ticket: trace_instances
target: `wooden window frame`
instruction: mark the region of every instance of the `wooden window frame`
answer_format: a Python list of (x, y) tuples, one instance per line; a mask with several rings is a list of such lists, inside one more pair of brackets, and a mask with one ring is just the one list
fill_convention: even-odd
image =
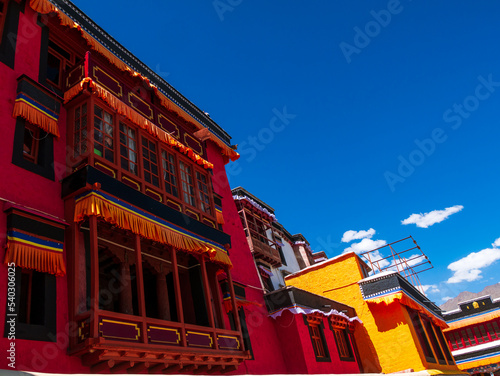
[(422, 354), (427, 362), (435, 364), (438, 362), (434, 353), (423, 324), (421, 320), (420, 315), (417, 311), (407, 307), (407, 311), (411, 322), (419, 343)]
[(9, 4), (9, 0), (0, 0), (0, 3), (3, 5), (0, 14), (0, 43), (1, 43), (3, 35), (4, 25), (5, 27), (5, 21), (7, 17), (7, 12)]
[[(135, 189), (164, 204), (172, 200), (176, 209), (204, 223), (204, 217), (216, 227), (216, 219), (211, 174), (207, 171), (177, 151), (168, 147), (154, 138), (108, 106), (105, 102), (92, 96), (75, 100), (68, 110), (68, 123), (73, 127), (68, 133), (68, 147), (74, 150), (75, 130), (75, 109), (87, 102), (87, 153), (74, 157), (74, 151), (71, 153), (71, 159), (68, 163), (73, 169), (77, 169), (85, 161), (92, 166)], [(113, 162), (98, 154), (94, 153), (95, 142), (94, 138), (95, 128), (95, 105), (113, 116)], [(136, 134), (138, 173), (137, 176), (121, 167), (120, 136), (120, 123), (134, 130)], [(155, 145), (158, 170), (159, 187), (145, 180), (142, 138)], [(173, 156), (175, 163), (176, 188), (178, 192), (178, 196), (169, 193), (165, 188), (163, 160), (163, 151)], [(194, 192), (195, 207), (184, 201), (181, 180), (180, 166), (181, 162), (190, 167), (192, 175)], [(210, 212), (202, 210), (199, 198), (200, 193), (197, 178), (197, 173), (206, 177)], [(102, 131), (104, 143), (104, 131)], [(99, 167), (95, 166), (97, 161)]]
[[(185, 159), (179, 159), (178, 167), (179, 165), (180, 182), (179, 180), (181, 200), (183, 204), (193, 208), (197, 208), (197, 194), (196, 183), (193, 165), (190, 163), (186, 163)], [(187, 176), (191, 178), (192, 182), (192, 186), (187, 180), (182, 179), (182, 174), (183, 170), (181, 166), (181, 163), (189, 168), (189, 173), (186, 171), (184, 171)], [(189, 189), (189, 185), (193, 187), (193, 193), (192, 195), (184, 189), (183, 184), (185, 182), (188, 189)], [(192, 198), (194, 202), (194, 205), (186, 201), (185, 196), (186, 194), (188, 198)]]
[(447, 342), (445, 338), (441, 328), (432, 323), (433, 328), (437, 337), (439, 343), (446, 359), (449, 365), (455, 365), (455, 362), (450, 350), (450, 349), (447, 344)]
[[(53, 342), (57, 341), (55, 334), (56, 332), (56, 312), (57, 308), (56, 299), (56, 276), (46, 273), (38, 272), (18, 267), (16, 267), (16, 278), (15, 313), (18, 318), (16, 325), (16, 339), (34, 340), (38, 341)], [(33, 277), (33, 273), (38, 273), (43, 279), (43, 285), (37, 287), (43, 289), (45, 297), (43, 300), (43, 324), (34, 324), (30, 322), (21, 322), (19, 319), (20, 315), (22, 292), (23, 289), (28, 289), (28, 296), (31, 295)], [(28, 287), (22, 283), (22, 274), (26, 274), (30, 275)], [(7, 318), (5, 321), (5, 333), (8, 333), (7, 322)]]
[[(179, 164), (176, 157), (175, 153), (172, 152), (163, 147), (160, 148), (161, 169), (162, 173), (160, 178), (163, 180), (164, 190), (167, 196), (174, 198), (176, 200), (181, 200), (181, 190), (179, 184), (180, 179)], [(165, 179), (165, 174), (175, 179), (175, 184), (171, 184), (171, 179), (168, 183)], [(166, 188), (167, 184), (171, 188), (169, 193)], [(174, 171), (173, 173), (169, 170), (172, 164)], [(177, 190), (177, 195), (172, 193), (173, 189)], [(169, 160), (169, 156), (173, 158), (173, 163)], [(164, 153), (167, 155), (167, 159), (164, 158)], [(164, 165), (165, 160), (167, 167), (167, 170)]]
[[(58, 58), (60, 62), (59, 67), (59, 84), (52, 81), (46, 76), (46, 81), (49, 85), (62, 91), (65, 87), (64, 83), (64, 79), (67, 72), (71, 71), (76, 65), (78, 60), (77, 55), (72, 49), (63, 42), (57, 38), (50, 37), (47, 48), (47, 60), (46, 64), (45, 69), (48, 69), (48, 62), (49, 54), (51, 54), (57, 58)], [(63, 55), (52, 46), (50, 44), (52, 43), (65, 52), (69, 55), (69, 58)]]
[[(322, 316), (310, 315), (303, 315), (305, 325), (307, 326), (316, 361), (319, 362), (331, 362), (331, 358), (329, 350), (326, 341), (324, 331), (324, 324)], [(314, 333), (316, 330), (319, 336)]]
[(342, 329), (335, 328), (331, 327), (335, 340), (340, 360), (344, 361), (348, 361), (355, 362), (354, 351), (353, 346), (352, 346), (350, 333), (348, 328)]
[[(140, 142), (140, 152), (142, 169), (143, 173), (142, 178), (152, 189), (156, 190), (160, 189), (162, 190), (163, 186), (161, 176), (161, 170), (159, 152), (159, 146), (157, 141), (148, 137), (141, 133)], [(156, 174), (153, 173), (152, 165), (156, 165)], [(148, 158), (144, 158), (144, 151), (147, 150), (148, 154)], [(150, 180), (146, 180), (146, 173), (150, 174)], [(152, 154), (157, 159), (153, 164), (153, 160), (151, 157)], [(151, 167), (146, 168), (145, 162), (147, 161)], [(158, 183), (157, 185), (153, 183), (155, 176)], [(143, 145), (146, 140), (147, 145)], [(151, 148), (154, 147), (154, 150)]]
[[(124, 171), (129, 173), (137, 177), (139, 176), (139, 154), (138, 131), (136, 128), (131, 126), (125, 122), (120, 120), (118, 123), (118, 145), (119, 149), (118, 154), (118, 164), (120, 168)], [(136, 158), (135, 162), (130, 159), (130, 152), (135, 153)], [(129, 144), (131, 139), (135, 144), (135, 150), (131, 148)], [(127, 169), (122, 166), (122, 160), (125, 160), (127, 164)], [(134, 138), (130, 137), (129, 130), (133, 131), (135, 135)], [(135, 173), (131, 170), (131, 165), (135, 165), (136, 170)], [(122, 143), (121, 135), (124, 134), (125, 140), (125, 144)], [(126, 149), (126, 155), (122, 155), (122, 148)], [(125, 128), (126, 132), (122, 132), (122, 126)]]
[[(92, 152), (99, 157), (108, 162), (117, 165), (117, 155), (116, 141), (117, 117), (115, 111), (109, 111), (96, 103), (95, 103), (92, 109), (92, 125), (93, 129), (92, 136), (93, 145)], [(98, 130), (95, 126), (96, 121), (95, 120), (97, 116), (96, 113), (96, 107), (103, 111), (102, 118), (97, 117), (102, 121), (102, 129)], [(96, 145), (102, 145), (102, 155), (96, 154)], [(102, 136), (102, 141), (97, 141), (95, 137), (96, 137), (96, 129)], [(110, 136), (106, 130), (106, 124), (110, 125), (112, 130), (112, 135)], [(106, 113), (111, 116), (111, 123), (105, 122), (105, 115)], [(106, 146), (106, 138), (111, 139), (112, 141), (112, 147)], [(113, 160), (106, 159), (106, 151), (110, 151), (109, 155), (111, 155)]]
[(433, 327), (431, 320), (426, 317), (419, 314), (421, 322), (427, 336), (429, 342), (433, 351), (435, 359), (437, 360), (439, 364), (443, 365), (447, 364), (446, 358), (443, 350), (440, 345), (439, 341)]
[[(213, 210), (211, 203), (210, 181), (209, 174), (202, 172), (197, 169), (194, 170), (195, 184), (195, 192), (197, 191), (198, 195), (199, 205), (199, 209), (204, 213), (211, 215)], [(205, 181), (201, 180), (205, 177)]]
[(40, 147), (41, 131), (39, 127), (30, 123), (26, 122), (24, 132), (24, 137), (26, 137), (26, 132), (30, 133), (32, 141), (31, 151), (29, 153), (25, 152), (24, 147), (24, 140), (23, 143), (23, 158), (26, 160), (35, 164), (38, 164), (39, 152)]

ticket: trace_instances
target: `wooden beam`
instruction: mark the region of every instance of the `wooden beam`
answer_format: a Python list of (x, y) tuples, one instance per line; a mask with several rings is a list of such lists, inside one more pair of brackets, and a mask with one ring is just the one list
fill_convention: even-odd
[(95, 365), (97, 363), (101, 362), (100, 356), (104, 354), (104, 350), (98, 350), (92, 353), (87, 353), (82, 356), (82, 365), (88, 367)]
[(99, 271), (98, 246), (97, 217), (93, 215), (89, 217), (90, 239), (90, 256), (91, 280), (90, 303), (91, 316), (90, 319), (90, 338), (98, 338), (99, 304)]
[(120, 373), (134, 366), (134, 362), (132, 361), (124, 361), (122, 362), (121, 362), (112, 367), (110, 370), (113, 373)]
[(97, 373), (111, 369), (115, 364), (115, 360), (111, 359), (110, 360), (106, 360), (94, 365), (90, 368), (92, 374), (93, 373)]
[[(198, 365), (196, 364), (190, 364), (182, 368), (183, 372), (190, 373), (198, 368)], [(170, 368), (169, 371), (170, 373)]]
[(184, 372), (183, 364), (175, 364), (170, 366), (163, 371), (165, 373), (175, 373), (181, 370), (181, 368)]
[(135, 247), (134, 245), (136, 260), (136, 274), (137, 290), (137, 294), (139, 314), (142, 318), (142, 323), (141, 327), (142, 335), (142, 343), (148, 343), (147, 329), (145, 320), (146, 316), (145, 299), (144, 287), (143, 274), (142, 264), (141, 243), (141, 239), (139, 235), (135, 233)]
[[(226, 273), (228, 280), (229, 287), (231, 296), (231, 300), (233, 312), (233, 316), (236, 328), (235, 329), (241, 333), (241, 326), (239, 318), (238, 310), (236, 301), (235, 294), (232, 277), (230, 271), (230, 270), (227, 266), (226, 269)], [(243, 346), (243, 342), (242, 345), (242, 350), (244, 350)]]
[(184, 324), (184, 316), (182, 304), (181, 291), (179, 279), (179, 274), (177, 260), (177, 250), (173, 247), (171, 247), (172, 255), (172, 268), (174, 284), (175, 295), (178, 320), (179, 323), (182, 324), (181, 331), (181, 347), (187, 347), (186, 336)]
[(134, 366), (127, 369), (127, 373), (132, 374), (140, 373), (149, 368), (150, 367), (150, 363), (148, 362), (135, 362), (135, 364)]
[(236, 365), (229, 365), (227, 366), (222, 366), (223, 368), (221, 371), (221, 373), (228, 373), (236, 370), (239, 367)]
[(159, 364), (155, 364), (148, 368), (148, 372), (151, 374), (160, 373), (171, 365), (167, 364), (169, 363), (157, 363)]
[(204, 291), (207, 309), (209, 324), (212, 329), (212, 333), (214, 344), (214, 348), (218, 351), (218, 344), (216, 330), (214, 320), (213, 312), (213, 308), (209, 283), (207, 275), (206, 266), (206, 262), (205, 257), (201, 254), (200, 261), (201, 271)]

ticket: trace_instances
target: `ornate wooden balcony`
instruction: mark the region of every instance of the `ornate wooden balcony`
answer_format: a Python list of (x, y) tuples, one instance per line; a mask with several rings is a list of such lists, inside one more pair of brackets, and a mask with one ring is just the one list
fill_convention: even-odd
[(243, 349), (243, 343), (240, 332), (178, 323), (105, 311), (95, 310), (95, 321), (91, 313), (77, 316), (76, 329), (77, 343), (71, 350), (71, 354), (81, 356), (83, 365), (90, 367), (92, 372), (99, 372), (107, 369), (113, 372), (130, 372), (137, 373), (146, 370), (150, 373), (173, 373), (178, 371), (193, 373), (220, 373), (234, 371), (242, 361), (249, 358), (249, 353)]
[[(247, 236), (247, 240), (251, 250), (254, 255), (256, 259), (260, 259), (269, 263), (274, 266), (279, 267), (282, 263), (279, 251), (270, 244), (269, 243), (273, 242), (270, 240), (266, 242), (263, 236), (258, 235), (251, 232), (250, 236)], [(260, 240), (264, 239), (264, 241)]]

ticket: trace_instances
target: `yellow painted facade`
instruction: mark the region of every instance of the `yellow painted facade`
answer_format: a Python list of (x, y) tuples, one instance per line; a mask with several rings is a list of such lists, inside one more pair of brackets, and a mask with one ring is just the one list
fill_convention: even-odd
[(381, 303), (368, 303), (363, 299), (358, 282), (367, 275), (362, 272), (366, 264), (353, 252), (320, 264), (286, 277), (286, 284), (347, 304), (355, 308), (358, 316), (364, 325), (357, 324), (355, 331), (355, 337), (363, 367), (364, 372), (378, 372), (389, 373), (411, 369), (415, 371), (432, 370), (436, 373), (461, 373), (456, 366), (442, 365), (431, 363), (427, 363), (421, 349), (406, 307), (400, 304), (398, 300), (389, 304)]

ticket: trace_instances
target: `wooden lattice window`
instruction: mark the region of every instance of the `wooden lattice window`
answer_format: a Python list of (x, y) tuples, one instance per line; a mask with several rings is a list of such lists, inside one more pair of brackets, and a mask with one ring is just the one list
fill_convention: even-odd
[(192, 167), (186, 164), (182, 161), (180, 161), (180, 171), (181, 177), (182, 191), (184, 202), (191, 205), (195, 207), (196, 206), (195, 193), (195, 189), (194, 182), (192, 174)]
[(87, 121), (87, 103), (83, 103), (82, 105), (75, 108), (74, 113), (74, 141), (73, 143), (74, 157), (77, 157), (86, 153), (88, 148), (87, 139), (88, 134)]
[(104, 158), (110, 162), (114, 162), (114, 140), (113, 136), (114, 132), (113, 121), (113, 115), (109, 113), (97, 105), (95, 105), (94, 110), (94, 153), (99, 156)]
[(331, 361), (326, 342), (323, 330), (323, 319), (322, 315), (311, 314), (311, 315), (304, 316), (305, 323), (308, 327), (311, 340), (316, 360), (320, 362), (327, 362)]
[(120, 156), (120, 163), (122, 169), (131, 173), (138, 176), (137, 142), (136, 139), (136, 130), (132, 128), (121, 122), (119, 126)]
[(76, 57), (76, 54), (72, 51), (70, 46), (66, 46), (63, 42), (58, 40), (56, 44), (53, 40), (49, 40), (48, 45), (46, 67), (45, 73), (47, 82), (58, 89), (63, 89), (64, 84), (63, 81), (64, 74), (72, 69), (81, 59)]
[(337, 329), (333, 331), (335, 338), (340, 359), (343, 360), (353, 360), (353, 353), (349, 339), (347, 331), (338, 329)]
[(142, 154), (143, 160), (144, 180), (149, 183), (157, 187), (161, 186), (160, 185), (159, 178), (159, 173), (156, 144), (152, 141), (142, 136)]
[(169, 153), (162, 149), (162, 160), (163, 176), (165, 191), (169, 194), (175, 197), (178, 197), (178, 187), (175, 157), (170, 153)]
[(200, 209), (206, 213), (211, 214), (210, 195), (209, 196), (208, 180), (207, 175), (196, 171), (196, 176), (198, 191), (198, 197), (200, 201)]

